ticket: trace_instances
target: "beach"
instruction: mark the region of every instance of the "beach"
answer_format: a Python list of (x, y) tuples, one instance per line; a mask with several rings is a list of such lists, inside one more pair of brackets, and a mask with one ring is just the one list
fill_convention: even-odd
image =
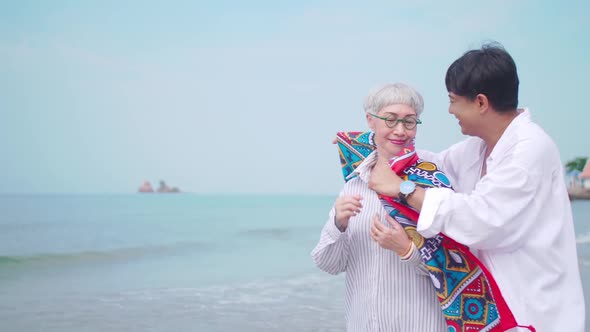
[[(309, 255), (316, 243), (335, 196), (256, 195), (252, 196), (199, 195), (195, 194), (157, 195), (122, 194), (118, 195), (0, 195), (0, 331), (54, 331), (67, 332), (90, 331), (344, 331), (343, 276), (332, 276), (317, 270)], [(577, 243), (585, 294), (590, 295), (590, 201), (572, 201), (577, 237)]]

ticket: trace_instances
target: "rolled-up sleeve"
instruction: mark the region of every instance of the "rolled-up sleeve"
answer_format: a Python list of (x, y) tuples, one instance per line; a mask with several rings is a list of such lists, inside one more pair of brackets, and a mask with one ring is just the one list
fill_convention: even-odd
[(418, 275), (428, 276), (429, 274), (425, 263), (424, 263), (419, 251), (415, 245), (416, 244), (412, 244), (413, 248), (412, 253), (409, 257), (405, 259), (401, 259), (401, 262), (406, 265), (413, 267)]

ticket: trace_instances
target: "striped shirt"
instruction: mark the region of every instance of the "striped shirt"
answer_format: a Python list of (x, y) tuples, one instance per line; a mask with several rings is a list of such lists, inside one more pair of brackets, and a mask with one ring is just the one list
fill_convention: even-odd
[[(319, 242), (312, 252), (312, 258), (320, 269), (331, 274), (345, 273), (345, 315), (347, 331), (380, 331), (427, 332), (448, 331), (433, 286), (417, 249), (407, 260), (402, 260), (395, 252), (381, 247), (370, 236), (371, 221), (376, 212), (385, 217), (385, 211), (375, 192), (367, 187), (370, 172), (376, 161), (376, 155), (374, 151), (356, 170), (357, 177), (346, 183), (340, 195), (359, 195), (363, 197), (361, 212), (351, 218), (345, 232), (340, 232), (334, 222), (335, 210), (332, 206), (328, 220), (322, 230)], [(388, 223), (383, 216), (381, 222), (389, 227)]]

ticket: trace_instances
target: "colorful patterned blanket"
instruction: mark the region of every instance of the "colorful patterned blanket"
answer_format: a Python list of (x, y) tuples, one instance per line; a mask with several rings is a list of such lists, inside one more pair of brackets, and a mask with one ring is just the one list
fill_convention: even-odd
[[(517, 326), (512, 313), (505, 302), (498, 287), (491, 275), (480, 261), (470, 252), (469, 248), (455, 241), (441, 233), (432, 238), (424, 238), (416, 230), (419, 213), (408, 205), (402, 204), (399, 200), (384, 196), (379, 196), (387, 213), (400, 223), (415, 243), (428, 270), (450, 332), (487, 331), (491, 332), (504, 331)], [(433, 163), (419, 159), (416, 153), (412, 142), (392, 160), (391, 167), (402, 179), (414, 181), (417, 185), (425, 188), (434, 187), (452, 188), (450, 182), (446, 175)], [(354, 177), (353, 171), (375, 148), (372, 132), (338, 132), (336, 141), (339, 152), (343, 175), (346, 181)]]

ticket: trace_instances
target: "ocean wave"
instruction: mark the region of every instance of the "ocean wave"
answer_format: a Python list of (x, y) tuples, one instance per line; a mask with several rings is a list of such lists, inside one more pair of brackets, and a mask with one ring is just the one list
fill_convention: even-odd
[[(196, 281), (194, 287), (129, 289), (129, 290), (103, 292), (82, 297), (60, 295), (53, 297), (43, 297), (39, 300), (32, 295), (35, 304), (25, 307), (38, 326), (45, 326), (49, 322), (58, 322), (69, 327), (61, 330), (73, 331), (70, 317), (81, 318), (75, 320), (84, 323), (90, 322), (96, 330), (132, 330), (138, 327), (152, 331), (249, 331), (300, 331), (335, 332), (344, 330), (344, 279), (325, 274), (319, 271), (312, 274), (285, 276), (271, 279), (263, 278), (245, 283), (239, 282), (214, 286), (199, 285)], [(70, 315), (64, 318), (64, 311)]]
[(141, 302), (159, 300), (179, 303), (184, 300), (190, 300), (190, 305), (219, 308), (237, 306), (235, 307), (258, 305), (270, 305), (283, 302), (293, 301), (308, 304), (317, 298), (321, 298), (328, 294), (341, 293), (344, 287), (344, 276), (335, 277), (318, 272), (314, 273), (270, 279), (266, 278), (244, 282), (204, 286), (173, 288), (149, 289), (121, 292), (101, 299), (102, 302), (108, 302), (114, 305), (118, 302), (122, 305), (131, 301)]
[(92, 262), (103, 262), (124, 261), (144, 257), (150, 257), (160, 255), (167, 255), (194, 250), (201, 250), (206, 248), (205, 243), (195, 242), (180, 242), (171, 244), (161, 244), (118, 248), (108, 249), (106, 250), (69, 252), (59, 253), (44, 253), (29, 255), (0, 256), (0, 268), (3, 266), (58, 265), (62, 265)]
[(292, 225), (287, 227), (262, 227), (256, 228), (246, 229), (239, 231), (238, 235), (253, 238), (276, 239), (283, 240), (287, 239), (296, 238), (313, 234), (314, 238), (320, 232), (321, 228), (318, 228), (317, 225)]
[(245, 230), (240, 232), (240, 235), (250, 236), (255, 237), (259, 237), (275, 239), (284, 239), (289, 238), (292, 232), (292, 229), (285, 228), (281, 228), (275, 227), (277, 228), (262, 228)]

